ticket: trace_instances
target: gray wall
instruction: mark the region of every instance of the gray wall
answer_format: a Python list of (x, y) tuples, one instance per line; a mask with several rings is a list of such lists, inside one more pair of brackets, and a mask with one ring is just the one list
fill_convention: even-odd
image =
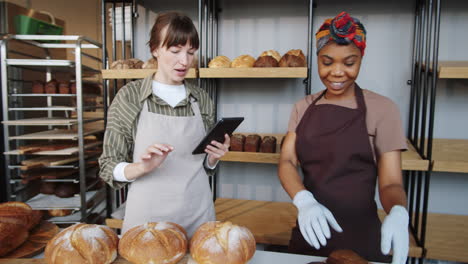
[[(405, 130), (407, 126), (409, 99), (409, 87), (405, 82), (411, 78), (412, 35), (414, 22), (414, 1), (399, 0), (389, 1), (372, 1), (356, 0), (352, 2), (341, 0), (318, 1), (318, 8), (314, 10), (314, 33), (326, 17), (332, 17), (344, 10), (362, 21), (368, 32), (368, 45), (358, 81), (361, 87), (371, 90), (391, 98), (399, 106)], [(241, 54), (249, 54), (256, 57), (264, 50), (275, 49), (282, 54), (291, 49), (299, 48), (307, 53), (307, 0), (288, 1), (274, 0), (241, 0), (235, 1), (225, 0), (220, 2), (221, 8), (219, 30), (219, 54), (227, 56), (232, 59)], [(292, 105), (304, 96), (304, 84), (298, 79), (224, 79), (219, 81), (219, 116), (245, 116), (246, 120), (237, 131), (263, 133), (285, 133)], [(217, 196), (221, 197), (279, 201), (289, 201), (289, 198), (282, 188), (277, 177), (276, 166), (265, 164), (231, 163), (223, 162), (220, 167)], [(468, 107), (465, 102), (468, 97), (468, 82), (460, 80), (439, 81), (435, 136), (443, 138), (468, 138), (466, 116)], [(441, 28), (440, 60), (468, 60), (466, 27), (468, 23), (468, 1), (444, 0)], [(468, 186), (468, 174), (434, 173), (432, 178), (429, 211), (434, 212), (461, 214), (468, 214), (468, 207), (462, 202), (468, 200), (468, 192), (464, 191)], [(154, 20), (154, 12), (172, 9), (177, 9), (187, 13), (197, 22), (196, 1), (143, 1), (139, 8), (140, 16), (137, 28), (137, 58), (146, 59), (150, 57), (146, 44), (149, 30)], [(315, 93), (324, 88), (314, 68), (312, 88)]]

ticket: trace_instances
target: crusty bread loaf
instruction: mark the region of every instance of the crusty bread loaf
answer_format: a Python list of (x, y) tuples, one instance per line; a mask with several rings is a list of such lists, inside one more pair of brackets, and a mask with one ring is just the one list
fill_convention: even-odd
[(281, 59), (279, 62), (279, 67), (306, 67), (306, 63), (304, 59), (303, 59), (299, 56), (289, 54), (285, 54)]
[(50, 94), (56, 94), (58, 90), (58, 82), (54, 79), (51, 80), (45, 84), (45, 93)]
[(156, 58), (151, 58), (145, 62), (142, 66), (143, 69), (157, 69), (158, 67), (158, 63)]
[(231, 136), (230, 141), (230, 150), (233, 151), (240, 151), (240, 152), (244, 151), (244, 146), (246, 137), (244, 135), (240, 134), (235, 134)]
[(260, 57), (265, 56), (271, 56), (277, 60), (278, 63), (281, 58), (281, 56), (277, 51), (273, 50), (268, 50), (261, 53)]
[(129, 64), (131, 69), (141, 69), (144, 63), (144, 62), (140, 60), (135, 58), (131, 58), (131, 59), (126, 60), (126, 64), (127, 63)]
[(275, 153), (276, 151), (276, 144), (277, 142), (276, 137), (270, 136), (264, 136), (262, 139), (260, 146), (260, 152), (265, 153)]
[(274, 57), (270, 56), (262, 56), (258, 57), (254, 64), (254, 67), (278, 67), (278, 62)]
[(229, 68), (231, 65), (231, 61), (228, 57), (220, 55), (211, 60), (208, 65), (209, 68)]
[(177, 224), (169, 222), (152, 222), (134, 227), (127, 231), (122, 237), (119, 244), (119, 254), (128, 261), (135, 264), (144, 264), (148, 263), (161, 264), (174, 264), (176, 263), (185, 256), (187, 249), (187, 236), (185, 230)]
[(48, 264), (60, 264), (64, 263), (71, 264), (80, 264), (84, 263), (91, 264), (106, 264), (111, 263), (116, 259), (117, 255), (118, 237), (116, 233), (106, 226), (78, 223), (63, 230), (59, 233), (51, 240), (47, 244), (45, 251), (45, 259)]
[(43, 218), (44, 214), (44, 212), (40, 210), (32, 210), (31, 219), (27, 227), (28, 227), (28, 230), (31, 230), (39, 224)]
[(231, 67), (234, 68), (249, 68), (254, 66), (255, 60), (252, 56), (248, 55), (240, 55), (231, 62)]
[(54, 194), (59, 197), (62, 198), (66, 198), (71, 197), (78, 193), (79, 193), (79, 184), (71, 183), (59, 183), (55, 189)]
[(247, 152), (258, 152), (259, 150), (260, 145), (261, 141), (261, 137), (259, 135), (253, 134), (255, 135), (248, 135), (246, 138), (244, 147), (244, 151)]
[(47, 211), (50, 216), (55, 217), (59, 217), (69, 215), (73, 212), (73, 210), (67, 209), (51, 209)]
[(50, 195), (55, 193), (55, 190), (57, 186), (57, 183), (53, 182), (41, 182), (40, 188), (39, 192), (43, 194), (48, 194)]
[(0, 223), (8, 223), (21, 225), (25, 227), (29, 227), (33, 211), (31, 207), (25, 203), (21, 202), (7, 202), (0, 204)]
[(28, 229), (21, 225), (9, 223), (0, 222), (0, 257), (4, 256), (18, 247), (26, 241), (29, 235)]
[(307, 61), (304, 54), (301, 49), (292, 49), (290, 50), (285, 54), (287, 54), (297, 56), (304, 60), (305, 63)]
[(34, 81), (32, 85), (32, 93), (35, 94), (41, 94), (45, 92), (44, 89), (44, 83), (42, 81), (36, 80), (38, 81)]
[(67, 81), (62, 81), (60, 82), (59, 83), (59, 93), (62, 94), (70, 94), (70, 83)]
[(368, 264), (368, 262), (353, 251), (352, 250), (340, 249), (341, 250), (336, 250), (331, 253), (328, 257), (326, 261), (327, 264)]
[(212, 222), (207, 222), (199, 227), (193, 236), (190, 242), (190, 253), (193, 259), (199, 264), (209, 264), (213, 263), (232, 264), (243, 264), (248, 262), (254, 255), (256, 248), (256, 243), (252, 234), (247, 228), (235, 225), (230, 222), (224, 222), (214, 221)]

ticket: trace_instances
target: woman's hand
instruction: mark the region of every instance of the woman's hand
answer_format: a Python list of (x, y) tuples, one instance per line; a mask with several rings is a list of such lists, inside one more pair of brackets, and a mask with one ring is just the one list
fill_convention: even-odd
[(205, 151), (208, 155), (208, 165), (212, 167), (216, 165), (220, 158), (224, 156), (228, 151), (229, 153), (230, 142), (230, 138), (228, 134), (225, 134), (225, 138), (224, 143), (220, 143), (216, 141), (212, 141), (211, 144), (206, 147)]
[(150, 145), (141, 156), (141, 162), (133, 163), (129, 165), (125, 168), (125, 177), (129, 180), (133, 180), (145, 175), (150, 172), (159, 167), (164, 161), (167, 157), (170, 152), (174, 150), (172, 146), (165, 144), (155, 143), (157, 144)]

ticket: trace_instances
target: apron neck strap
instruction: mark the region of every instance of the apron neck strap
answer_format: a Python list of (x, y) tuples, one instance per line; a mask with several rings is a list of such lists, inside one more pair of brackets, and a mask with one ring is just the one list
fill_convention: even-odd
[[(362, 90), (357, 83), (354, 83), (355, 95), (357, 105), (357, 109), (362, 111), (365, 112), (366, 112), (366, 107)], [(324, 97), (327, 91), (327, 89), (325, 89), (312, 103), (312, 105), (316, 105), (317, 101)]]

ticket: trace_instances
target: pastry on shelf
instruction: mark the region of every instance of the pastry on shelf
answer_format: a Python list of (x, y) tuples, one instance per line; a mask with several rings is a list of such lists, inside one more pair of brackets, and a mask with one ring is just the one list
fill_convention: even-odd
[(301, 58), (306, 62), (306, 59), (304, 54), (301, 49), (292, 49), (290, 50), (285, 54), (287, 54), (297, 56)]
[(275, 153), (276, 151), (276, 143), (277, 141), (276, 137), (270, 136), (264, 136), (262, 139), (260, 146), (260, 152), (265, 153)]
[(57, 197), (63, 198), (67, 198), (72, 197), (76, 194), (80, 192), (79, 185), (80, 184), (74, 183), (70, 183), (66, 182), (68, 183), (61, 183), (56, 186), (54, 193)]
[(253, 256), (256, 250), (256, 243), (253, 235), (248, 228), (236, 225), (229, 222), (213, 221), (202, 224), (197, 230), (190, 241), (190, 253), (193, 259), (199, 264), (221, 263), (226, 264), (242, 264), (247, 263)]
[(306, 67), (306, 63), (304, 59), (302, 57), (294, 55), (289, 54), (285, 54), (281, 59), (279, 62), (279, 67)]
[(45, 250), (45, 261), (49, 264), (59, 264), (63, 263), (74, 264), (88, 263), (93, 264), (107, 264), (111, 263), (117, 258), (118, 236), (113, 230), (108, 227), (100, 225), (79, 223), (71, 226), (63, 230), (47, 243)]
[(270, 56), (261, 56), (259, 57), (258, 57), (253, 66), (256, 67), (277, 67), (279, 66), (278, 62), (274, 57)]
[(118, 70), (131, 69), (141, 69), (144, 63), (141, 60), (133, 58), (131, 59), (121, 60), (117, 60), (112, 63), (110, 67), (110, 69)]
[(158, 68), (158, 64), (157, 59), (153, 57), (148, 60), (142, 65), (142, 69), (156, 69)]
[(46, 194), (51, 195), (55, 194), (55, 191), (57, 187), (57, 183), (53, 182), (41, 182), (40, 188), (39, 192), (43, 194)]
[(208, 65), (209, 68), (229, 68), (231, 65), (231, 61), (228, 57), (220, 55), (211, 60)]
[(234, 68), (250, 68), (254, 66), (255, 60), (252, 56), (248, 55), (240, 55), (231, 62), (231, 67)]
[(45, 93), (44, 86), (44, 82), (37, 80), (35, 81), (33, 81), (32, 88), (32, 93), (35, 94), (40, 94)]
[(186, 231), (180, 225), (169, 222), (152, 222), (134, 227), (128, 230), (122, 237), (119, 243), (118, 249), (121, 256), (130, 262), (136, 264), (156, 263), (175, 264), (185, 256), (188, 246)]
[(240, 134), (235, 134), (231, 136), (230, 141), (230, 151), (237, 151), (241, 152), (244, 151), (244, 146), (246, 138), (244, 135)]
[(45, 84), (45, 93), (50, 94), (56, 94), (58, 89), (58, 82), (54, 79), (53, 79), (49, 81)]
[(263, 52), (262, 52), (260, 56), (260, 57), (265, 56), (271, 56), (277, 60), (278, 63), (281, 58), (281, 55), (275, 50), (268, 50)]
[(70, 83), (67, 81), (60, 81), (58, 87), (60, 95), (61, 94), (70, 94)]
[(246, 138), (244, 147), (244, 151), (247, 152), (258, 152), (260, 147), (261, 139), (262, 138), (258, 135), (254, 134), (255, 135), (248, 135)]
[(73, 210), (69, 209), (51, 209), (46, 212), (52, 217), (60, 217), (69, 215), (73, 213)]

